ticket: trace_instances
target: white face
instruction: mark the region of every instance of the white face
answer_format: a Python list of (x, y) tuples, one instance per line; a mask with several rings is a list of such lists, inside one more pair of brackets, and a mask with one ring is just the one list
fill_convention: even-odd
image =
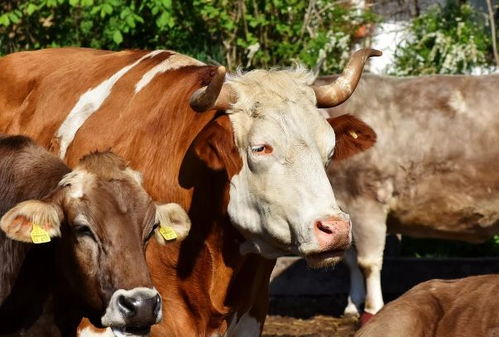
[[(325, 168), (333, 155), (335, 143), (335, 135), (333, 129), (315, 106), (313, 91), (304, 83), (290, 80), (288, 86), (280, 91), (262, 86), (248, 90), (245, 86), (230, 82), (238, 93), (238, 101), (228, 113), (234, 129), (236, 145), (242, 160), (243, 166), (240, 172), (231, 178), (230, 197), (228, 211), (232, 222), (248, 240), (242, 247), (243, 252), (256, 252), (270, 259), (290, 252), (306, 257), (310, 265), (315, 266), (325, 265), (335, 262), (351, 242), (350, 223), (347, 215), (338, 208)], [(248, 82), (247, 76), (254, 73), (250, 73), (242, 76), (241, 80), (246, 86)]]

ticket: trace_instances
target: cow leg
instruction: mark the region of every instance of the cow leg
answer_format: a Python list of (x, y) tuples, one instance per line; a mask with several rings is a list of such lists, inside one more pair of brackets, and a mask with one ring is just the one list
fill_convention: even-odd
[(366, 297), (364, 311), (370, 314), (375, 314), (384, 306), (381, 287), (381, 280), (380, 276), (381, 272), (386, 235), (386, 223), (388, 208), (383, 204), (373, 201), (359, 202), (358, 207), (349, 211), (352, 219), (353, 229), (353, 235), (357, 252), (357, 262), (364, 275), (366, 282)]
[(364, 277), (357, 263), (357, 254), (355, 248), (351, 247), (345, 254), (344, 259), (349, 269), (350, 273), (350, 289), (348, 299), (348, 303), (344, 311), (344, 315), (351, 316), (358, 316), (361, 310), (359, 309), (364, 302), (365, 298), (365, 292)]

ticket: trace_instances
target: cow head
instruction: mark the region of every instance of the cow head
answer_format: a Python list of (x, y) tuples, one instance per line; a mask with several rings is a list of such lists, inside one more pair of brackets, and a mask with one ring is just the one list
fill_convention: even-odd
[(55, 190), (42, 200), (31, 200), (20, 203), (1, 217), (0, 226), (10, 238), (20, 241), (31, 242), (61, 236), (60, 240), (55, 240), (57, 263), (71, 295), (82, 308), (82, 313), (99, 326), (112, 327), (116, 335), (139, 336), (148, 334), (150, 326), (161, 320), (161, 297), (152, 284), (145, 258), (145, 247), (150, 237), (161, 229), (167, 239), (183, 239), (189, 231), (190, 223), (188, 216), (179, 205), (171, 204), (156, 206), (142, 187), (140, 174), (130, 169), (121, 158), (110, 152), (90, 154), (84, 157), (73, 171), (64, 176)]
[(339, 209), (325, 170), (331, 160), (342, 160), (373, 145), (376, 138), (374, 131), (365, 124), (352, 116), (344, 116), (326, 121), (317, 108), (338, 105), (350, 96), (359, 80), (363, 65), (367, 58), (381, 53), (371, 50), (363, 50), (356, 53), (343, 73), (334, 84), (320, 87), (312, 87), (313, 75), (302, 70), (265, 71), (259, 70), (231, 77), (224, 83), (225, 71), (222, 67), (218, 69), (209, 85), (196, 91), (191, 98), (191, 105), (194, 110), (201, 111), (212, 108), (223, 109), (226, 113), (211, 122), (198, 137), (195, 144), (195, 152), (210, 167), (215, 170), (226, 169), (230, 178), (230, 198), (228, 209), (230, 219), (246, 239), (241, 248), (242, 253), (253, 252), (271, 258), (290, 253), (298, 254), (306, 258), (310, 266), (323, 266), (336, 262), (351, 242), (351, 225), (348, 215)]

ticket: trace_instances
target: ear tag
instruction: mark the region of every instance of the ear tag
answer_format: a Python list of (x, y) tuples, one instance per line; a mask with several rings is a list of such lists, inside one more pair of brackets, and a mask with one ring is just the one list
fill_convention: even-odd
[(351, 130), (350, 129), (349, 134), (355, 139), (359, 138), (358, 137), (358, 135), (355, 131)]
[(161, 225), (159, 229), (159, 233), (162, 235), (165, 240), (173, 240), (177, 238), (177, 234), (176, 233), (172, 227), (166, 226)]
[(31, 238), (33, 243), (38, 244), (46, 243), (51, 241), (51, 239), (48, 233), (43, 228), (36, 224), (33, 224), (31, 234)]

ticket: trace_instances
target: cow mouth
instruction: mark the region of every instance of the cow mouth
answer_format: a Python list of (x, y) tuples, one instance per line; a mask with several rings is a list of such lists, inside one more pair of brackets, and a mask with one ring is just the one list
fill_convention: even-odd
[(326, 251), (315, 253), (308, 254), (304, 257), (306, 261), (308, 266), (312, 268), (320, 268), (330, 266), (335, 264), (339, 262), (342, 258), (345, 252), (345, 249), (334, 249)]
[(116, 337), (139, 337), (148, 336), (150, 333), (151, 327), (149, 326), (147, 327), (121, 327), (111, 328), (113, 333)]

